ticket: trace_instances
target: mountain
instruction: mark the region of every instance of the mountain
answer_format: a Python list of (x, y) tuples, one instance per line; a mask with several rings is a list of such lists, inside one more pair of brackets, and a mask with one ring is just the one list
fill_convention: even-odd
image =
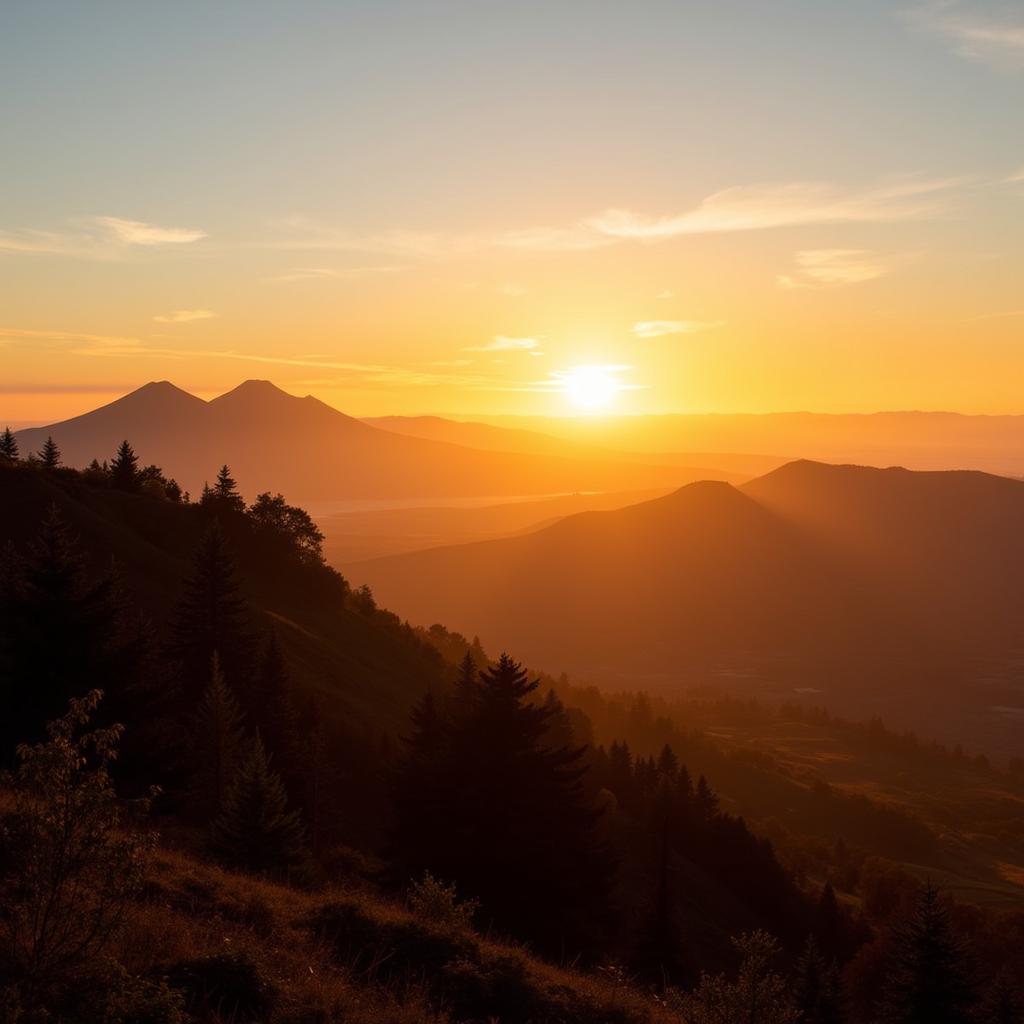
[[(674, 414), (609, 417), (487, 417), (487, 422), (509, 429), (526, 428), (577, 443), (584, 443), (622, 452), (641, 451), (663, 455), (680, 452), (704, 452), (699, 462), (737, 471), (767, 472), (766, 457), (745, 457), (745, 463), (721, 461), (721, 453), (767, 452), (837, 463), (854, 463), (880, 467), (900, 465), (919, 470), (976, 469), (1005, 475), (1024, 476), (1024, 415), (976, 415), (923, 411), (889, 411), (867, 414), (826, 414), (806, 412), (758, 414)], [(685, 456), (691, 465), (695, 456)], [(752, 458), (760, 459), (760, 470)]]
[(512, 452), (495, 453), (381, 430), (346, 415), (311, 396), (300, 398), (287, 394), (269, 382), (251, 380), (207, 403), (166, 381), (151, 383), (97, 410), (48, 426), (18, 432), (22, 452), (38, 451), (48, 435), (55, 437), (66, 464), (80, 468), (94, 459), (110, 458), (121, 441), (128, 438), (144, 463), (156, 462), (194, 494), (227, 462), (247, 497), (265, 490), (279, 491), (303, 503), (322, 503), (352, 499), (408, 499), (562, 494), (577, 491), (665, 489), (699, 477), (701, 473), (674, 466), (634, 465), (620, 456), (583, 459)]
[(581, 513), (525, 536), (401, 555), (348, 567), (355, 581), (369, 583), (383, 602), (417, 623), (441, 622), (493, 645), (505, 644), (533, 662), (609, 685), (642, 686), (671, 693), (703, 684), (738, 692), (810, 698), (858, 715), (877, 714), (941, 735), (1002, 749), (1021, 738), (1024, 699), (1014, 661), (1024, 648), (1024, 530), (1024, 483), (976, 472), (924, 473), (803, 462), (788, 465), (738, 488), (722, 482), (694, 483), (664, 497), (615, 511)]

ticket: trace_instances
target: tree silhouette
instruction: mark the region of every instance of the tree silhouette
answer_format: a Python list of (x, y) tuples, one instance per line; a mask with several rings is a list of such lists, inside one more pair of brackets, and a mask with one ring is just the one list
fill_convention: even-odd
[(191, 781), (190, 809), (207, 822), (223, 811), (228, 790), (237, 768), (243, 745), (243, 715), (235, 698), (225, 682), (216, 653), (212, 660), (209, 683), (198, 706), (192, 732), (192, 761), (194, 769)]
[(103, 695), (96, 689), (80, 700), (72, 700), (66, 714), (48, 725), (46, 742), (18, 747), (18, 768), (7, 780), (13, 805), (1, 828), (5, 857), (0, 864), (0, 940), (5, 944), (4, 960), (15, 967), (30, 1008), (46, 989), (70, 980), (78, 968), (93, 962), (118, 926), (128, 903), (141, 887), (146, 857), (156, 838), (133, 830), (125, 819), (108, 771), (116, 755), (122, 727), (85, 731)]
[(929, 882), (920, 893), (915, 911), (909, 920), (897, 926), (891, 964), (887, 977), (880, 1015), (885, 1024), (968, 1024), (975, 995), (970, 979), (965, 949), (954, 934), (947, 909), (937, 888)]
[(14, 434), (8, 425), (0, 436), (0, 463), (7, 462), (13, 463), (17, 461), (19, 457), (19, 447)]
[(110, 478), (113, 485), (121, 490), (132, 492), (137, 491), (140, 485), (140, 477), (138, 469), (138, 459), (132, 447), (128, 441), (124, 440), (119, 446), (110, 466)]
[(48, 436), (39, 454), (39, 461), (42, 467), (47, 470), (53, 470), (59, 467), (61, 460), (61, 454), (59, 448), (51, 436)]
[(245, 513), (245, 501), (239, 493), (235, 479), (231, 476), (229, 467), (225, 463), (218, 473), (215, 484), (212, 489), (205, 484), (202, 496), (202, 505), (212, 507), (219, 511), (239, 515)]
[(554, 948), (563, 940), (580, 947), (595, 936), (586, 929), (601, 917), (611, 869), (609, 856), (595, 828), (598, 817), (583, 794), (582, 749), (549, 749), (545, 739), (552, 711), (531, 699), (538, 686), (515, 661), (503, 654), (496, 665), (481, 673), (479, 695), (471, 712), (442, 719), (432, 698), (424, 698), (414, 713), (415, 733), (396, 785), (395, 862), (406, 880), (428, 870), (438, 877), (455, 882), (469, 897), (480, 899), (482, 911), (501, 927)]
[(109, 574), (94, 582), (89, 578), (84, 557), (56, 506), (51, 506), (36, 537), (19, 556), (10, 552), (3, 578), (0, 624), (0, 700), (5, 711), (0, 717), (0, 759), (7, 758), (17, 740), (38, 738), (46, 721), (57, 717), (73, 695), (85, 693), (101, 681), (119, 697), (133, 678), (136, 651), (125, 641), (117, 580)]
[(171, 650), (182, 669), (182, 682), (189, 707), (194, 706), (209, 677), (209, 667), (214, 654), (218, 655), (221, 670), (229, 686), (240, 692), (249, 670), (251, 640), (247, 627), (246, 607), (224, 535), (218, 524), (214, 521), (201, 541), (194, 557), (192, 575), (185, 581), (183, 594), (176, 611), (172, 634)]
[(797, 965), (794, 983), (794, 998), (801, 1015), (801, 1024), (844, 1024), (847, 1018), (839, 971), (834, 963), (827, 964), (813, 935), (808, 938)]
[(213, 823), (212, 838), (214, 849), (230, 863), (258, 873), (279, 875), (299, 866), (305, 857), (305, 833), (297, 810), (288, 810), (285, 788), (280, 778), (272, 768), (258, 734), (240, 762), (232, 784), (228, 791), (223, 812)]

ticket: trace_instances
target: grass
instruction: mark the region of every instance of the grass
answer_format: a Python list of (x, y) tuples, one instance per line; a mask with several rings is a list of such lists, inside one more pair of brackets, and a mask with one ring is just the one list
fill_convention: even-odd
[(187, 1009), (200, 1020), (231, 1022), (256, 1019), (273, 1024), (313, 1024), (339, 1020), (352, 1024), (418, 1024), (464, 1021), (492, 1021), (507, 1024), (660, 1024), (678, 1020), (645, 993), (631, 987), (614, 970), (592, 975), (544, 963), (521, 947), (499, 942), (464, 929), (439, 927), (402, 907), (358, 888), (336, 887), (311, 893), (228, 872), (175, 851), (161, 849), (154, 859), (144, 897), (132, 906), (110, 953), (130, 974), (167, 982), (185, 992)]

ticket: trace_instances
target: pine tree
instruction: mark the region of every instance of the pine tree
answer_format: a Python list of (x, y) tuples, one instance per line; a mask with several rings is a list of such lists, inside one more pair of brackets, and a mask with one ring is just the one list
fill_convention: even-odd
[(1024, 1020), (1024, 1002), (1021, 997), (1021, 993), (1014, 985), (1006, 972), (1001, 970), (988, 988), (978, 1008), (975, 1020), (979, 1024), (1022, 1024)]
[(19, 455), (19, 447), (13, 432), (8, 425), (0, 436), (0, 463), (6, 462), (11, 463), (18, 461)]
[(242, 759), (226, 797), (224, 810), (213, 824), (212, 841), (214, 849), (229, 863), (247, 870), (270, 875), (283, 875), (300, 866), (305, 858), (305, 835), (298, 810), (288, 810), (287, 797), (283, 783), (272, 767), (258, 734)]
[(39, 461), (42, 467), (47, 470), (53, 470), (59, 467), (61, 462), (61, 452), (51, 436), (49, 436), (39, 454)]
[(226, 682), (237, 693), (244, 693), (250, 666), (251, 639), (247, 627), (246, 607), (225, 538), (215, 521), (202, 540), (194, 558), (192, 574), (184, 585), (184, 591), (176, 612), (172, 634), (171, 652), (181, 667), (184, 695), (188, 704), (194, 706), (209, 677), (209, 667), (214, 654), (218, 655)]
[(118, 448), (110, 467), (110, 478), (113, 485), (121, 490), (132, 492), (139, 490), (140, 482), (137, 456), (129, 442), (125, 439)]
[(69, 700), (102, 684), (118, 698), (134, 678), (137, 653), (124, 641), (124, 613), (116, 580), (111, 574), (92, 581), (77, 543), (55, 505), (44, 518), (37, 536), (21, 553), (10, 552), (4, 574), (0, 630), (0, 760), (7, 759), (17, 740), (37, 738), (46, 722), (58, 716)]
[(480, 694), (473, 713), (440, 723), (430, 701), (417, 708), (417, 732), (397, 784), (395, 859), (406, 880), (428, 870), (481, 901), (482, 911), (501, 927), (555, 949), (561, 941), (582, 944), (600, 913), (610, 874), (609, 857), (596, 831), (598, 815), (583, 796), (583, 749), (549, 749), (545, 741), (551, 712), (531, 699), (538, 686), (515, 661), (503, 654), (496, 665), (480, 674)]
[(250, 719), (256, 723), (268, 749), (280, 762), (286, 758), (286, 732), (291, 715), (288, 672), (275, 630), (271, 629), (268, 634), (265, 649), (256, 673), (246, 695), (246, 706)]
[(814, 936), (810, 934), (797, 964), (794, 982), (794, 998), (801, 1015), (801, 1024), (844, 1024), (847, 1018), (841, 980), (836, 964), (827, 965)]
[(818, 947), (827, 959), (843, 959), (846, 952), (845, 923), (831, 882), (827, 882), (822, 890), (815, 912), (811, 930)]
[(454, 701), (457, 709), (470, 713), (474, 707), (479, 695), (480, 685), (476, 662), (471, 651), (467, 650), (458, 668), (454, 690)]
[(191, 808), (199, 818), (209, 821), (224, 810), (228, 790), (237, 768), (243, 745), (243, 714), (234, 696), (225, 682), (216, 653), (212, 660), (209, 683), (198, 706), (192, 730), (192, 758), (194, 769), (191, 781)]
[(888, 1024), (968, 1024), (975, 995), (969, 976), (966, 951), (954, 933), (948, 911), (937, 888), (930, 883), (922, 890), (913, 916), (897, 928), (892, 962), (888, 973), (881, 1009), (881, 1020)]
[(204, 503), (211, 503), (221, 510), (239, 514), (244, 513), (245, 509), (245, 503), (238, 491), (235, 479), (231, 476), (229, 467), (225, 464), (218, 473), (215, 485), (212, 490), (204, 490)]
[(660, 752), (657, 764), (658, 773), (674, 779), (679, 769), (679, 761), (670, 745), (666, 743)]

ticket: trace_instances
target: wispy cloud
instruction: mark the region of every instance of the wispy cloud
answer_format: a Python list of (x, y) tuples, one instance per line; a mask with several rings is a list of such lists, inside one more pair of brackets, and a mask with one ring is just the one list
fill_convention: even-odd
[(217, 315), (214, 311), (206, 309), (179, 309), (165, 314), (153, 316), (153, 320), (160, 323), (186, 323), (194, 321), (215, 318)]
[(654, 338), (671, 335), (686, 334), (692, 334), (722, 326), (725, 321), (668, 320), (637, 321), (632, 327), (632, 333), (639, 338)]
[(342, 268), (312, 267), (296, 267), (269, 280), (279, 283), (287, 283), (322, 280), (338, 280), (351, 279), (382, 274), (388, 274), (406, 270), (406, 265), (371, 265)]
[(911, 10), (906, 15), (909, 21), (918, 28), (943, 36), (952, 44), (955, 53), (966, 58), (983, 62), (999, 70), (1016, 71), (1024, 69), (1024, 12), (1019, 3), (1008, 4), (968, 2), (960, 0), (937, 0)]
[(803, 182), (769, 185), (733, 187), (711, 195), (689, 210), (674, 215), (650, 217), (625, 209), (612, 209), (585, 222), (596, 232), (617, 239), (653, 242), (691, 234), (745, 231), (820, 224), (897, 221), (917, 218), (934, 213), (942, 207), (940, 194), (961, 183), (963, 179), (902, 179), (864, 190), (846, 190), (825, 183)]
[(106, 229), (117, 240), (128, 245), (150, 246), (186, 244), (197, 241), (206, 237), (206, 232), (198, 229), (186, 228), (168, 228), (149, 223), (108, 216), (96, 217), (97, 224)]
[(11, 231), (0, 231), (0, 252), (30, 254), (47, 254), (89, 259), (119, 259), (137, 247), (152, 248), (189, 244), (207, 237), (205, 231), (188, 228), (168, 228), (149, 223), (108, 216), (99, 216), (70, 222), (67, 229), (59, 231), (28, 228)]
[(1003, 179), (1004, 183), (1013, 184), (1024, 183), (1024, 166), (1021, 166), (1018, 170)]
[(610, 389), (617, 392), (623, 391), (645, 390), (650, 386), (626, 381), (622, 379), (622, 375), (630, 372), (635, 368), (628, 364), (594, 364), (550, 371), (545, 378), (520, 385), (515, 384), (503, 386), (500, 390), (519, 392), (546, 393), (566, 393), (571, 391), (581, 372), (598, 374), (610, 382)]
[(542, 355), (539, 340), (531, 337), (513, 337), (502, 335), (497, 335), (488, 343), (476, 346), (466, 347), (462, 350), (466, 352), (485, 353), (514, 352), (526, 352), (532, 355)]
[(891, 263), (866, 250), (852, 249), (817, 249), (797, 252), (794, 257), (795, 269), (789, 274), (779, 275), (777, 281), (780, 286), (786, 288), (815, 288), (856, 284), (879, 278), (889, 271)]

